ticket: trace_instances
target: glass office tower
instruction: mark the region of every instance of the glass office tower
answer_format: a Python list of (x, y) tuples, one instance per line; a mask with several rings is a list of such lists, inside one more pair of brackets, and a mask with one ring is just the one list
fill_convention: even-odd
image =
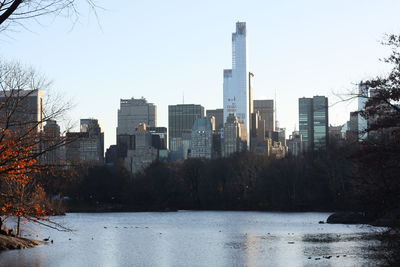
[(246, 127), (248, 132), (250, 128), (249, 119), (252, 104), (249, 80), (250, 76), (249, 76), (247, 52), (246, 27), (246, 22), (236, 22), (236, 32), (232, 34), (232, 69), (225, 69), (224, 73), (223, 90), (224, 124), (229, 114), (234, 114)]
[(328, 129), (329, 125), (328, 124), (328, 99), (323, 96), (313, 96), (313, 130), (314, 138), (313, 136), (314, 142), (314, 150), (318, 150), (322, 148), (326, 148), (328, 141)]
[(299, 98), (299, 132), (302, 136), (303, 143), (306, 150), (319, 150), (317, 149), (325, 148), (328, 143), (328, 129), (329, 125), (328, 120), (328, 98), (321, 96), (315, 96), (312, 98)]

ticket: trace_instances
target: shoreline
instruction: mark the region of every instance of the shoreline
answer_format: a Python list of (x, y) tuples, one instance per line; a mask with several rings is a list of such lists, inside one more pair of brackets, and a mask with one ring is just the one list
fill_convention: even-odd
[(45, 244), (45, 242), (36, 240), (19, 237), (8, 236), (6, 235), (0, 234), (0, 252), (3, 251), (11, 250), (16, 249), (22, 249), (31, 248), (35, 247), (39, 245)]

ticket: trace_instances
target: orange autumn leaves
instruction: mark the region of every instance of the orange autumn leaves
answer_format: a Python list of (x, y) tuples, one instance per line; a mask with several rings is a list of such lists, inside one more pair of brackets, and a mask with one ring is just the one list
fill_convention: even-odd
[(0, 174), (3, 179), (9, 179), (17, 181), (19, 183), (26, 184), (30, 182), (32, 178), (32, 174), (38, 172), (37, 164), (37, 160), (32, 157), (34, 151), (33, 150), (32, 146), (26, 145), (23, 141), (23, 139), (15, 136), (8, 130), (2, 130), (1, 134), (2, 136), (2, 140), (0, 143)]
[(14, 134), (9, 130), (0, 130), (0, 178), (2, 181), (2, 193), (1, 191), (2, 200), (0, 204), (0, 209), (2, 214), (8, 216), (14, 216), (21, 217), (26, 216), (41, 217), (46, 215), (45, 205), (40, 204), (45, 198), (45, 191), (38, 185), (33, 185), (33, 175), (41, 171), (35, 156), (35, 146), (30, 145), (29, 141), (31, 141), (28, 136), (22, 137)]

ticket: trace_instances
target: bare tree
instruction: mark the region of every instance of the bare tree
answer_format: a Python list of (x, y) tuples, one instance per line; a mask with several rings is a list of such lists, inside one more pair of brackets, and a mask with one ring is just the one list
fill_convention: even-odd
[[(76, 0), (0, 0), (0, 32), (10, 27), (17, 25), (24, 26), (23, 21), (31, 19), (36, 19), (39, 17), (47, 15), (64, 15), (68, 17), (73, 17), (77, 18), (79, 13), (77, 8), (78, 2), (83, 2)], [(84, 0), (90, 8), (95, 11), (96, 5), (94, 0)]]
[[(50, 84), (46, 79), (31, 68), (25, 67), (18, 63), (0, 61), (0, 209), (0, 216), (12, 216), (17, 217), (17, 235), (20, 235), (20, 219), (22, 218), (58, 229), (66, 229), (51, 221), (48, 216), (54, 213), (51, 206), (41, 185), (36, 181), (35, 176), (48, 171), (55, 167), (54, 161), (49, 162), (44, 156), (60, 148), (65, 145), (65, 136), (61, 133), (56, 134), (43, 131), (45, 124), (61, 119), (71, 106), (68, 102), (63, 102), (58, 98), (50, 98), (46, 103), (42, 91), (49, 88)], [(70, 130), (67, 126), (65, 131)]]

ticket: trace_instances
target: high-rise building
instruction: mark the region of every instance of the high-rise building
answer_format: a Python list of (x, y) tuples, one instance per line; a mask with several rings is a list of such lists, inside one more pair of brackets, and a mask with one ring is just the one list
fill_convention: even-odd
[(138, 99), (132, 98), (130, 99), (120, 99), (120, 108), (118, 111), (118, 118), (117, 135), (132, 135), (140, 123), (144, 123), (151, 127), (157, 127), (157, 111), (156, 106), (152, 103), (148, 103), (145, 98)]
[(314, 146), (315, 150), (326, 148), (327, 144), (328, 144), (329, 134), (328, 108), (328, 98), (323, 96), (313, 96), (313, 130), (314, 138), (313, 136)]
[(359, 138), (359, 131), (358, 129), (359, 125), (358, 121), (359, 117), (358, 116), (358, 112), (350, 112), (350, 119), (348, 122), (348, 128), (346, 132), (346, 139), (350, 142), (357, 142)]
[(302, 135), (298, 132), (300, 131), (293, 131), (286, 143), (287, 143), (288, 150), (288, 154), (292, 156), (296, 157), (302, 154), (303, 152), (303, 144)]
[(98, 164), (104, 164), (104, 133), (102, 132), (97, 119), (81, 119), (80, 132), (68, 132), (66, 135), (66, 160), (70, 163), (76, 164), (77, 163), (86, 162)]
[(61, 145), (62, 143), (60, 127), (55, 120), (48, 120), (43, 128), (44, 128), (42, 138), (42, 147), (45, 152), (42, 157), (42, 162), (47, 165), (57, 165), (61, 164), (62, 159), (61, 150)]
[(265, 154), (268, 153), (268, 143), (266, 139), (267, 137), (265, 127), (265, 120), (262, 119), (259, 111), (255, 111), (252, 115), (251, 127), (250, 136), (250, 150), (254, 152)]
[(254, 113), (259, 112), (261, 119), (265, 121), (265, 129), (268, 134), (267, 135), (267, 136), (271, 136), (271, 131), (272, 133), (275, 129), (274, 114), (274, 100), (255, 100), (253, 101), (254, 105)]
[(216, 109), (212, 110), (206, 110), (206, 116), (207, 118), (211, 118), (213, 116), (215, 119), (215, 131), (219, 132), (222, 127), (223, 129), (224, 121), (224, 110), (222, 109)]
[(168, 145), (167, 130), (167, 128), (165, 127), (147, 127), (147, 129), (152, 135), (152, 143), (155, 148), (162, 150), (166, 150)]
[(243, 124), (239, 121), (235, 115), (230, 114), (227, 119), (225, 125), (224, 123), (224, 128), (222, 142), (222, 153), (223, 157), (227, 157), (232, 154), (236, 152), (244, 151), (246, 149), (247, 141), (246, 143), (247, 138), (245, 128)]
[(118, 111), (117, 141), (117, 152), (118, 158), (125, 158), (127, 153), (128, 149), (133, 149), (134, 144), (133, 135), (137, 128), (139, 124), (144, 123), (150, 127), (157, 127), (157, 111), (156, 106), (152, 103), (148, 103), (146, 99), (142, 97), (143, 98), (137, 99), (133, 98), (129, 99), (120, 99), (120, 108)]
[(83, 148), (81, 143), (81, 159), (85, 160), (90, 158), (90, 160), (95, 159), (100, 162), (104, 162), (104, 134), (101, 130), (100, 126), (97, 119), (80, 119), (80, 129), (81, 133), (88, 133), (89, 139), (94, 139), (90, 141), (87, 139), (87, 147)]
[(162, 160), (168, 157), (168, 153), (164, 144), (166, 141), (166, 127), (147, 127), (146, 123), (142, 123), (138, 125), (138, 126), (132, 136), (134, 143), (132, 147), (127, 150), (127, 154), (124, 160), (124, 165), (126, 169), (133, 173), (135, 173), (144, 169), (150, 165), (153, 162), (157, 160)]
[(210, 118), (198, 118), (194, 123), (192, 127), (191, 140), (191, 151), (190, 156), (193, 158), (205, 158), (210, 159), (212, 158), (213, 138), (213, 131)]
[(299, 131), (303, 138), (303, 142), (305, 143), (305, 150), (317, 150), (322, 148), (326, 148), (328, 141), (329, 135), (328, 126), (329, 128), (328, 115), (328, 98), (324, 96), (315, 96), (312, 98), (299, 98)]
[(137, 127), (133, 135), (135, 142), (134, 149), (127, 149), (127, 155), (124, 159), (125, 167), (128, 170), (132, 173), (135, 173), (142, 170), (148, 166), (158, 158), (158, 149), (153, 146), (152, 141), (153, 141), (152, 134), (148, 130), (146, 124), (142, 123), (137, 126)]
[[(5, 128), (12, 130), (20, 134), (25, 134), (33, 129), (37, 132), (42, 132), (43, 130), (45, 118), (44, 111), (44, 92), (40, 90), (7, 90), (3, 91), (0, 91), (0, 127), (4, 129)], [(8, 125), (3, 125), (6, 121)]]
[(186, 150), (190, 148), (190, 138), (192, 130), (193, 123), (199, 118), (204, 118), (204, 109), (201, 105), (189, 104), (179, 104), (177, 105), (170, 105), (168, 108), (168, 127), (169, 145), (169, 149), (173, 152), (179, 152), (175, 159), (181, 159), (186, 158), (187, 152)]
[(253, 74), (249, 72), (248, 66), (247, 47), (247, 37), (246, 22), (236, 22), (236, 32), (232, 34), (232, 69), (225, 69), (223, 73), (224, 74), (223, 87), (223, 92), (224, 124), (230, 114), (234, 114), (238, 119), (246, 128), (247, 136), (249, 136), (250, 126), (250, 114), (253, 113), (252, 90), (252, 83), (251, 81)]
[(314, 143), (313, 136), (313, 99), (311, 98), (306, 98), (302, 97), (304, 98), (299, 98), (299, 132), (302, 137), (302, 141), (304, 142), (304, 149), (307, 150), (313, 147), (313, 141)]

